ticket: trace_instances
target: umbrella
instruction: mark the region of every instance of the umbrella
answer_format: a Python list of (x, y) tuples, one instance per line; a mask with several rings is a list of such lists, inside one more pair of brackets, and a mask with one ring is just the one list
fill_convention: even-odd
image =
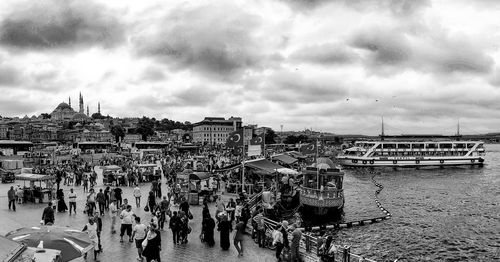
[(277, 169), (277, 172), (282, 173), (280, 174), (291, 175), (295, 176), (299, 174), (299, 172), (295, 170), (288, 168), (281, 168)]
[(29, 247), (35, 247), (53, 249), (61, 251), (62, 260), (63, 262), (72, 260), (79, 257), (94, 247), (87, 233), (82, 231), (65, 227), (51, 226), (41, 226), (39, 227), (27, 227), (18, 229), (7, 234), (6, 237), (17, 242), (23, 243)]

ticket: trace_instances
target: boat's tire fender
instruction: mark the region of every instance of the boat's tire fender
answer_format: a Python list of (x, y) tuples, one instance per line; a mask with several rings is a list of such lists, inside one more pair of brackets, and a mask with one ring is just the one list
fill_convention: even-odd
[(444, 162), (444, 160), (440, 160), (440, 163), (443, 164)]
[(359, 161), (355, 159), (351, 161), (353, 162), (351, 163), (357, 163)]
[(370, 160), (369, 162), (370, 164), (374, 164), (374, 160)]
[(397, 164), (397, 160), (395, 160), (394, 159), (393, 164)]
[(365, 164), (368, 162), (365, 160), (363, 160), (362, 163)]
[(471, 163), (474, 163), (476, 161), (473, 159), (471, 159)]
[(420, 163), (420, 160), (416, 160), (415, 163), (418, 164)]

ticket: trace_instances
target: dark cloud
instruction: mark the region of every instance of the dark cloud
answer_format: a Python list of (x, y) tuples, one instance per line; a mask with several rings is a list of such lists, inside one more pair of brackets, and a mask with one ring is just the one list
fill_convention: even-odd
[(291, 54), (290, 59), (300, 62), (302, 61), (310, 63), (326, 65), (344, 64), (353, 62), (359, 57), (355, 52), (351, 50), (346, 47), (339, 44), (324, 44), (308, 46), (298, 50)]
[(352, 41), (352, 46), (358, 48), (366, 50), (369, 52), (369, 62), (372, 66), (377, 67), (382, 65), (385, 66), (404, 64), (411, 56), (412, 51), (407, 40), (405, 35), (395, 30), (390, 31), (385, 29), (380, 29), (374, 28), (359, 33), (355, 35)]
[(383, 74), (392, 73), (397, 73), (409, 69), (430, 73), (439, 73), (443, 74), (458, 73), (462, 73), (485, 74), (490, 72), (494, 64), (494, 60), (479, 46), (474, 45), (466, 36), (451, 35), (444, 31), (436, 30), (433, 33), (427, 28), (418, 34), (414, 34), (406, 28), (389, 27), (385, 28), (380, 27), (378, 28), (371, 28), (355, 33), (351, 41), (351, 46), (367, 51), (367, 55), (364, 60), (364, 64), (370, 71)]
[(100, 45), (106, 47), (112, 47), (123, 39), (124, 30), (118, 19), (111, 14), (113, 13), (102, 5), (88, 1), (68, 0), (70, 1), (47, 0), (42, 1), (28, 1), (18, 4), (11, 12), (6, 14), (0, 23), (0, 44), (11, 47), (26, 49), (50, 49), (76, 47), (87, 47), (90, 45)]
[(262, 53), (264, 49), (259, 47), (258, 42), (252, 35), (252, 31), (259, 23), (260, 19), (232, 6), (203, 6), (194, 8), (180, 8), (173, 11), (162, 22), (158, 33), (133, 39), (139, 54), (152, 57), (177, 69), (190, 69), (215, 78), (229, 80), (246, 69), (258, 67), (263, 57)]
[(298, 11), (302, 11), (317, 8), (327, 4), (332, 4), (332, 3), (345, 5), (347, 7), (357, 10), (361, 11), (377, 9), (382, 10), (389, 10), (393, 14), (398, 16), (402, 16), (414, 14), (422, 9), (431, 5), (430, 0), (281, 0), (284, 2), (289, 4)]
[(1, 64), (0, 65), (0, 86), (7, 86), (16, 85), (20, 82), (21, 78), (21, 74), (20, 73), (16, 68), (9, 66)]

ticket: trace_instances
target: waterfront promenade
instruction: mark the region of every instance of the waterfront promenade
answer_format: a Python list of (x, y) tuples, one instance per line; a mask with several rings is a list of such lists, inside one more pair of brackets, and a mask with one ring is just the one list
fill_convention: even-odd
[[(218, 231), (214, 231), (216, 245), (210, 248), (200, 241), (199, 236), (201, 229), (202, 205), (190, 207), (195, 218), (189, 222), (193, 232), (189, 235), (187, 244), (174, 246), (172, 242), (172, 235), (169, 229), (161, 232), (162, 244), (161, 257), (163, 261), (253, 261), (266, 262), (275, 261), (274, 252), (268, 249), (259, 248), (248, 235), (244, 239), (244, 257), (238, 257), (235, 249), (232, 245), (232, 233), (231, 237), (231, 247), (227, 252), (220, 249)], [(17, 212), (8, 211), (7, 192), (11, 185), (23, 185), (23, 181), (17, 181), (13, 184), (0, 184), (0, 234), (4, 235), (9, 232), (21, 227), (39, 226), (43, 210), (48, 203), (36, 204), (23, 204), (17, 205)], [(98, 261), (136, 261), (137, 251), (134, 244), (126, 241), (119, 243), (119, 233), (111, 234), (110, 229), (111, 220), (107, 211), (103, 218), (103, 231), (101, 237), (103, 252), (98, 256)], [(87, 217), (83, 212), (85, 197), (82, 186), (74, 187), (77, 194), (77, 214), (70, 216), (68, 212), (61, 213), (55, 212), (55, 225), (66, 226), (77, 229), (82, 229), (87, 221)], [(140, 209), (133, 206), (133, 211), (144, 221), (150, 221), (150, 213), (144, 212), (143, 208), (146, 201), (145, 195), (149, 192), (150, 182), (140, 186), (143, 197)], [(129, 203), (134, 203), (132, 195), (133, 187), (121, 187), (123, 191), (123, 197), (129, 199)], [(102, 184), (101, 172), (98, 172), (98, 185), (96, 189), (105, 188)], [(61, 185), (65, 193), (65, 201), (68, 202), (67, 195), (71, 187)], [(214, 204), (209, 204), (212, 217), (215, 212)], [(89, 255), (86, 261), (93, 261), (93, 256)], [(173, 205), (170, 210), (178, 210)], [(85, 261), (81, 258), (74, 261)], [(164, 182), (162, 188), (165, 193)], [(116, 221), (119, 229), (119, 220)]]

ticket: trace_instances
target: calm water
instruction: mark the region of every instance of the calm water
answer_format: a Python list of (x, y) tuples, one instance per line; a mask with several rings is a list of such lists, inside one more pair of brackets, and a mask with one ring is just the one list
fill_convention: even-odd
[[(351, 244), (354, 252), (379, 261), (432, 261), (500, 261), (500, 145), (487, 145), (486, 165), (481, 168), (455, 168), (418, 170), (414, 169), (382, 170), (382, 174), (375, 179), (385, 186), (379, 197), (380, 201), (393, 215), (392, 219), (377, 224), (341, 230), (337, 234), (337, 244)], [(373, 201), (376, 188), (372, 183), (369, 176), (354, 170), (346, 170), (344, 186), (346, 198), (345, 220), (350, 221), (375, 217), (382, 214)]]

